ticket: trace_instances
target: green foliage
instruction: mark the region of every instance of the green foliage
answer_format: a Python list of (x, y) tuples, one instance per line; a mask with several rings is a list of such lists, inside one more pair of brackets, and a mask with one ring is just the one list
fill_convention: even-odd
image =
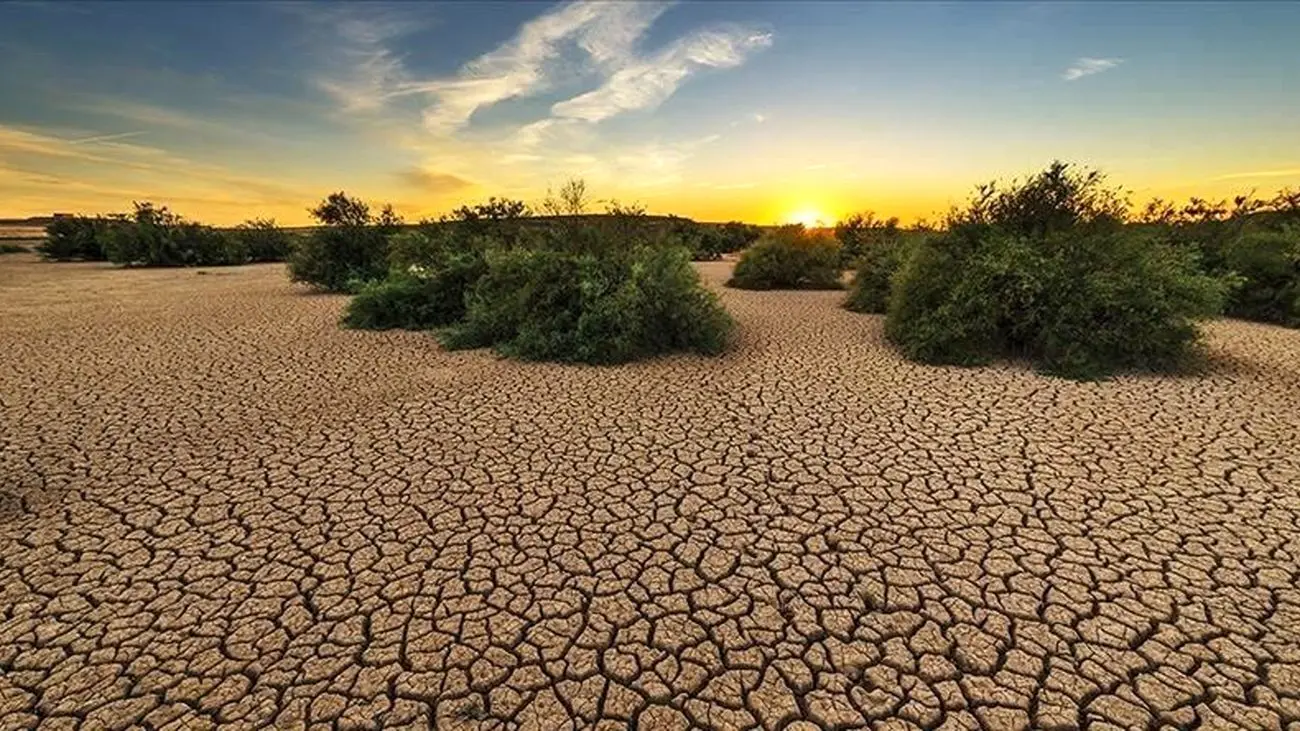
[(883, 245), (890, 246), (896, 244), (901, 237), (898, 218), (878, 219), (872, 211), (853, 214), (837, 224), (834, 231), (841, 248), (841, 267), (846, 268), (855, 267), (860, 257), (869, 250)]
[(690, 249), (694, 261), (717, 261), (725, 254), (741, 250), (750, 245), (761, 236), (762, 230), (758, 227), (736, 222), (730, 222), (722, 225), (702, 223), (678, 216), (670, 216), (666, 235)]
[(1300, 328), (1300, 191), (1282, 190), (1271, 200), (1257, 200), (1249, 196), (1237, 196), (1231, 203), (1193, 198), (1181, 207), (1159, 199), (1150, 201), (1137, 217), (1143, 229), (1157, 231), (1199, 254), (1207, 271), (1215, 275), (1240, 278), (1240, 285), (1229, 298), (1225, 314), (1235, 317)]
[(394, 268), (386, 279), (364, 284), (350, 302), (343, 319), (344, 326), (362, 329), (392, 329), (423, 330), (451, 325), (465, 316), (465, 294), (487, 271), (487, 265), (481, 250), (452, 251), (444, 250), (431, 255), (424, 265), (413, 264), (403, 268)]
[(108, 226), (103, 237), (104, 252), (110, 262), (128, 266), (167, 267), (196, 266), (219, 266), (245, 263), (247, 256), (242, 244), (234, 237), (212, 227), (185, 220), (167, 209), (146, 202), (135, 204), (135, 210), (130, 219)]
[(1194, 251), (1172, 244), (1159, 233), (1122, 227), (1114, 205), (1119, 195), (1101, 189), (1101, 175), (1070, 173), (1057, 163), (1041, 175), (1003, 191), (983, 185), (970, 209), (950, 215), (949, 230), (921, 241), (892, 280), (885, 334), (908, 356), (924, 362), (972, 365), (1007, 356), (1027, 358), (1045, 371), (1073, 378), (1100, 378), (1121, 370), (1165, 370), (1179, 366), (1198, 351), (1198, 320), (1218, 314), (1230, 290), (1230, 280), (1204, 273)]
[(674, 351), (717, 353), (724, 349), (733, 323), (712, 294), (701, 285), (690, 263), (689, 251), (681, 247), (643, 246), (620, 252), (606, 246), (598, 253), (573, 249), (525, 248), (490, 250), (485, 257), (487, 272), (468, 293), (465, 320), (446, 334), (443, 341), (451, 348), (494, 347), (504, 354), (530, 360), (550, 360), (595, 363), (617, 363)]
[(856, 268), (844, 306), (851, 311), (862, 313), (883, 313), (887, 311), (890, 296), (892, 279), (905, 262), (907, 257), (916, 245), (916, 239), (907, 239), (901, 236), (892, 236), (861, 248), (856, 256)]
[(309, 213), (322, 225), (309, 235), (296, 242), (287, 258), (291, 280), (309, 284), (318, 289), (335, 292), (355, 291), (359, 283), (374, 281), (384, 277), (388, 269), (388, 240), (403, 224), (390, 206), (385, 206), (378, 215), (372, 214), (368, 205), (341, 192), (330, 195)]
[(761, 227), (737, 221), (732, 221), (723, 224), (718, 228), (722, 241), (721, 253), (733, 253), (744, 249), (752, 245), (761, 237), (763, 232)]
[(104, 247), (107, 231), (110, 227), (121, 224), (123, 217), (87, 216), (61, 216), (54, 219), (46, 228), (46, 240), (36, 249), (46, 260), (63, 261), (77, 260), (94, 261), (106, 261), (107, 257)]
[(27, 247), (22, 245), (9, 243), (0, 243), (0, 255), (9, 254), (25, 253), (29, 251)]
[(1227, 313), (1231, 316), (1300, 328), (1300, 227), (1287, 225), (1275, 230), (1248, 228), (1226, 242), (1221, 250), (1222, 269), (1242, 278), (1242, 285), (1235, 291), (1228, 304)]
[(795, 224), (782, 227), (765, 235), (742, 255), (727, 286), (744, 289), (841, 289), (840, 249), (835, 240), (828, 235), (806, 231), (801, 225)]
[(289, 253), (293, 242), (292, 236), (286, 231), (278, 226), (273, 219), (252, 219), (236, 227), (229, 233), (237, 248), (242, 252), (245, 262), (273, 262), (285, 260)]
[(1005, 188), (995, 181), (977, 186), (976, 195), (965, 210), (949, 213), (948, 228), (964, 224), (982, 224), (995, 226), (1016, 236), (1039, 237), (1080, 227), (1117, 226), (1126, 221), (1128, 205), (1124, 192), (1106, 187), (1104, 176), (1096, 170), (1081, 171), (1064, 162), (1054, 161), (1042, 172), (1024, 181), (1013, 181)]

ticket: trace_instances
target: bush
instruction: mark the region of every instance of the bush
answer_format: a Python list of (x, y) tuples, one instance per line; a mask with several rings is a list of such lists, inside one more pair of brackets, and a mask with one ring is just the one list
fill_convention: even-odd
[(737, 221), (731, 221), (718, 227), (722, 243), (721, 253), (732, 253), (743, 250), (756, 242), (762, 235), (763, 231), (761, 227)]
[(670, 216), (666, 234), (690, 250), (694, 261), (717, 261), (725, 254), (741, 250), (757, 240), (761, 234), (761, 228), (737, 222), (731, 222), (721, 225), (700, 223), (687, 218)]
[(900, 236), (880, 241), (860, 250), (856, 257), (856, 268), (844, 306), (851, 311), (862, 313), (883, 313), (887, 311), (893, 278), (915, 246)]
[(242, 259), (247, 262), (273, 262), (284, 261), (289, 254), (293, 240), (290, 234), (278, 226), (273, 219), (252, 219), (238, 226), (230, 232), (235, 247), (242, 252)]
[(296, 242), (287, 260), (292, 281), (306, 283), (320, 290), (335, 292), (355, 291), (361, 284), (382, 279), (388, 270), (388, 239), (401, 227), (401, 220), (388, 205), (377, 216), (372, 214), (367, 204), (340, 192), (330, 195), (310, 213), (321, 225), (309, 235)]
[(856, 267), (859, 258), (870, 250), (882, 245), (893, 245), (901, 238), (898, 218), (878, 219), (873, 212), (868, 211), (861, 213), (855, 213), (837, 224), (835, 228), (835, 236), (841, 247), (841, 267), (846, 268)]
[(343, 324), (348, 327), (364, 329), (394, 329), (423, 330), (451, 325), (465, 316), (465, 294), (488, 270), (482, 251), (468, 250), (456, 252), (441, 252), (427, 265), (411, 265), (402, 269), (395, 268), (383, 281), (367, 283), (350, 302), (343, 318)]
[(36, 248), (45, 259), (57, 261), (83, 260), (88, 261), (106, 261), (107, 257), (104, 246), (108, 229), (123, 222), (121, 217), (58, 216), (46, 228), (46, 240)]
[(1241, 277), (1242, 282), (1230, 298), (1226, 310), (1230, 316), (1300, 328), (1300, 228), (1287, 226), (1277, 230), (1247, 229), (1226, 243), (1220, 252), (1224, 270)]
[(27, 247), (19, 244), (4, 243), (0, 245), (0, 255), (9, 254), (25, 253), (29, 251)]
[(246, 261), (246, 255), (240, 243), (230, 235), (209, 226), (187, 221), (163, 207), (144, 202), (135, 204), (135, 211), (132, 218), (109, 226), (103, 238), (104, 251), (109, 261), (127, 266), (168, 267), (195, 266), (215, 266), (241, 264)]
[(617, 363), (674, 351), (719, 353), (725, 346), (733, 323), (712, 294), (701, 285), (685, 247), (640, 246), (630, 251), (597, 253), (546, 248), (495, 249), (486, 253), (486, 272), (468, 293), (465, 321), (445, 334), (444, 343), (451, 348), (494, 347), (504, 354), (529, 360), (550, 360), (595, 363)]
[(727, 285), (743, 289), (837, 289), (842, 287), (839, 248), (834, 239), (824, 234), (808, 232), (800, 224), (781, 227), (767, 234), (741, 256)]
[(970, 209), (951, 215), (948, 232), (920, 241), (893, 280), (885, 333), (909, 357), (928, 363), (979, 364), (1001, 356), (1028, 358), (1044, 371), (1074, 378), (1100, 378), (1120, 370), (1165, 370), (1179, 366), (1196, 353), (1199, 336), (1196, 321), (1219, 313), (1230, 289), (1229, 280), (1203, 273), (1196, 253), (1170, 243), (1158, 233), (1122, 227), (1112, 203), (1119, 196), (1101, 189), (1101, 177), (1095, 173), (1077, 174), (1054, 165), (1039, 176), (1002, 192), (985, 185)]
[(1194, 198), (1180, 208), (1159, 199), (1152, 200), (1140, 214), (1138, 227), (1155, 231), (1199, 253), (1207, 271), (1214, 275), (1240, 278), (1240, 285), (1229, 298), (1225, 314), (1235, 317), (1300, 328), (1300, 191), (1283, 190), (1270, 200), (1263, 201), (1247, 196), (1238, 196), (1231, 203)]

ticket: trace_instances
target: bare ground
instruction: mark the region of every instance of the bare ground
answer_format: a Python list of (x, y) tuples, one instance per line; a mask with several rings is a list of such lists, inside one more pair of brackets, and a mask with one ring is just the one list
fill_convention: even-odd
[[(1132, 377), (1095, 385), (1049, 379), (1012, 366), (966, 370), (910, 365), (883, 344), (880, 319), (838, 310), (838, 293), (723, 293), (740, 326), (741, 345), (725, 358), (676, 357), (611, 369), (508, 362), (484, 352), (443, 353), (426, 334), (348, 332), (336, 326), (343, 298), (302, 294), (275, 265), (206, 270), (120, 271), (101, 265), (47, 265), (17, 254), (0, 261), (0, 728), (400, 728), (851, 728), (1300, 727), (1300, 332), (1233, 321), (1210, 326), (1215, 369), (1196, 378)], [(724, 280), (728, 264), (702, 266), (711, 283)]]

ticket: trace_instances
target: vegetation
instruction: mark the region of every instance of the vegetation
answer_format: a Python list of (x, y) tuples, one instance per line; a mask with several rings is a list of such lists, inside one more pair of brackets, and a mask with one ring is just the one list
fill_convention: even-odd
[(764, 290), (775, 289), (841, 289), (840, 249), (834, 238), (824, 233), (807, 231), (801, 224), (791, 224), (777, 229), (766, 234), (743, 254), (737, 264), (728, 285), (735, 288)]
[(898, 218), (878, 219), (873, 212), (868, 211), (853, 214), (837, 224), (834, 230), (836, 239), (840, 242), (841, 262), (842, 268), (852, 268), (856, 266), (860, 257), (878, 246), (896, 244), (902, 237)]
[(412, 264), (400, 268), (396, 267), (384, 280), (367, 283), (349, 303), (343, 321), (346, 327), (366, 329), (394, 329), (423, 330), (451, 325), (465, 317), (465, 299), (467, 291), (488, 272), (482, 249), (474, 248), (460, 251), (445, 249), (429, 251), (424, 265)]
[(691, 252), (693, 259), (697, 261), (715, 261), (721, 259), (723, 255), (742, 250), (754, 243), (762, 234), (761, 228), (735, 221), (720, 225), (698, 223), (690, 219), (676, 216), (670, 216), (667, 235), (685, 245)]
[(90, 261), (106, 261), (107, 257), (104, 248), (104, 243), (108, 229), (123, 222), (124, 216), (61, 216), (54, 219), (46, 228), (46, 240), (36, 249), (46, 260), (63, 261), (79, 260)]
[(947, 230), (920, 243), (894, 278), (888, 309), (886, 335), (910, 357), (928, 363), (977, 364), (999, 357), (1025, 357), (1047, 372), (1074, 378), (1099, 378), (1123, 369), (1164, 370), (1183, 365), (1198, 349), (1197, 321), (1219, 313), (1230, 290), (1231, 280), (1202, 272), (1196, 253), (1155, 233), (1123, 227), (1125, 204), (1120, 194), (1106, 187), (1097, 172), (1079, 172), (1056, 162), (1044, 172), (1003, 189), (994, 184), (982, 185), (967, 210), (950, 213)]
[(59, 261), (79, 260), (92, 261), (108, 261), (127, 266), (163, 267), (236, 265), (252, 262), (283, 260), (292, 237), (271, 220), (252, 220), (232, 230), (223, 230), (186, 220), (165, 207), (148, 202), (136, 202), (132, 213), (103, 216), (59, 216), (46, 227), (46, 240), (36, 248), (45, 259)]
[(293, 281), (306, 283), (320, 290), (334, 292), (355, 292), (366, 283), (382, 279), (388, 272), (388, 239), (401, 228), (402, 222), (390, 206), (385, 206), (376, 216), (367, 204), (340, 191), (330, 195), (309, 213), (321, 225), (293, 246), (288, 259), (289, 273)]
[(1226, 201), (1212, 202), (1194, 197), (1181, 208), (1159, 199), (1150, 202), (1138, 217), (1139, 228), (1161, 231), (1173, 241), (1197, 251), (1211, 274), (1239, 277), (1241, 284), (1228, 299), (1226, 315), (1300, 328), (1300, 191), (1283, 190), (1270, 200), (1263, 201), (1247, 196), (1238, 196), (1230, 206)]
[(714, 355), (724, 349), (733, 323), (711, 292), (704, 289), (691, 265), (689, 251), (681, 246), (641, 246), (627, 251), (604, 246), (599, 253), (547, 248), (492, 249), (486, 253), (487, 271), (467, 295), (466, 319), (447, 333), (443, 341), (450, 348), (494, 347), (503, 354), (529, 360), (551, 360), (604, 364), (617, 363), (674, 351), (692, 351)]
[(879, 241), (864, 248), (856, 257), (856, 268), (844, 306), (851, 311), (862, 313), (883, 313), (887, 311), (894, 276), (918, 244), (919, 239), (910, 239), (899, 236)]
[[(616, 363), (673, 351), (718, 352), (725, 347), (732, 323), (713, 295), (704, 288), (690, 264), (691, 252), (669, 227), (649, 223), (642, 207), (611, 203), (605, 216), (566, 215), (528, 226), (529, 210), (522, 202), (492, 199), (485, 204), (460, 207), (451, 216), (393, 235), (386, 249), (387, 278), (363, 285), (344, 313), (344, 326), (373, 329), (400, 328), (417, 330), (443, 328), (443, 341), (450, 348), (493, 347), (501, 353), (524, 359), (595, 363)], [(571, 181), (566, 187), (567, 210), (575, 210), (585, 195), (585, 186)], [(352, 218), (359, 223), (365, 217), (354, 209)]]
[(230, 232), (234, 244), (233, 250), (238, 252), (243, 263), (277, 262), (285, 260), (291, 250), (293, 238), (288, 232), (278, 226), (273, 219), (252, 219), (238, 226)]
[(22, 245), (9, 243), (0, 243), (0, 255), (9, 254), (25, 253), (29, 251), (27, 247)]
[(241, 245), (232, 237), (214, 228), (185, 220), (164, 207), (155, 207), (151, 202), (135, 203), (135, 211), (129, 219), (108, 226), (103, 237), (104, 253), (110, 262), (128, 266), (174, 267), (179, 266), (214, 266), (244, 263), (246, 259)]

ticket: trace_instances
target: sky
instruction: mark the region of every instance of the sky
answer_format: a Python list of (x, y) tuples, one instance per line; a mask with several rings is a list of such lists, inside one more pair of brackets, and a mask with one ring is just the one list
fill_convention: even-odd
[(1300, 3), (934, 2), (473, 2), (417, 3), (90, 2), (9, 0), (0, 11), (0, 217), (126, 211), (134, 200), (150, 200), (196, 220), (225, 226), (259, 216), (301, 226), (311, 205), (335, 190), (394, 207), (411, 221), (498, 195), (536, 203), (571, 177), (584, 179), (598, 210), (612, 200), (708, 221), (827, 222), (863, 209), (909, 221), (940, 214), (985, 181), (1027, 176), (1057, 159), (1102, 170), (1139, 203), (1154, 196), (1225, 198), (1252, 191), (1265, 196), (1300, 180)]

